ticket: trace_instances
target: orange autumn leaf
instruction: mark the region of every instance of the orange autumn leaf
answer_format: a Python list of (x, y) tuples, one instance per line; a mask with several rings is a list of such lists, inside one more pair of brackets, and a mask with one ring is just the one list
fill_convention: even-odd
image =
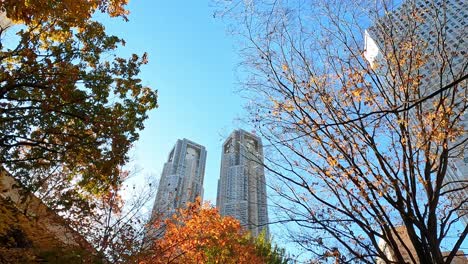
[(242, 229), (239, 221), (229, 216), (224, 217), (220, 215), (217, 209), (207, 204), (202, 205), (199, 198), (195, 203), (188, 205), (187, 209), (181, 210), (173, 218), (166, 220), (165, 233), (163, 237), (155, 240), (152, 249), (152, 254), (141, 264), (173, 263), (264, 263), (263, 259), (256, 253), (254, 241), (244, 229)]

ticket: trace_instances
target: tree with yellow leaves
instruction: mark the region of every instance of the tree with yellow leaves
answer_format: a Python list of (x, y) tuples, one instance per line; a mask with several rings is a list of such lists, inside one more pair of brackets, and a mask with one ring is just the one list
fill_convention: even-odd
[[(69, 0), (9, 1), (0, 1), (0, 9), (12, 23), (2, 23), (0, 34), (0, 164), (4, 167), (27, 188), (34, 192), (40, 192), (43, 199), (52, 207), (59, 210), (67, 211), (67, 215), (73, 215), (78, 211), (89, 211), (92, 206), (88, 202), (121, 184), (120, 169), (128, 160), (127, 154), (131, 146), (138, 138), (148, 111), (156, 107), (156, 91), (142, 85), (138, 76), (141, 66), (147, 63), (147, 56), (132, 55), (129, 59), (115, 57), (109, 61), (119, 45), (125, 44), (123, 39), (107, 35), (103, 25), (91, 18), (96, 11), (105, 12), (114, 17), (126, 17), (128, 12), (125, 8), (126, 0)], [(17, 42), (3, 45), (4, 36), (8, 34), (17, 33)], [(13, 24), (22, 24), (18, 28)]]
[[(276, 202), (281, 223), (289, 223), (292, 239), (311, 254), (312, 259), (321, 263), (452, 263), (468, 233), (468, 226), (460, 222), (468, 217), (468, 182), (463, 172), (463, 163), (466, 169), (468, 141), (466, 130), (467, 86), (466, 4), (453, 0), (359, 1), (259, 1), (229, 1), (220, 12), (227, 19), (236, 18), (233, 28), (246, 40), (241, 50), (245, 75), (244, 92), (251, 100), (247, 106), (251, 123), (267, 142), (265, 166), (277, 183), (272, 185), (280, 198)], [(400, 233), (403, 228), (408, 235), (407, 239)]]
[[(108, 35), (103, 25), (92, 18), (95, 13), (100, 12), (127, 20), (126, 0), (0, 0), (1, 21), (0, 36), (0, 165), (11, 173), (25, 189), (34, 193), (51, 208), (63, 215), (76, 230), (90, 237), (104, 255), (109, 256), (109, 251), (121, 244), (114, 243), (118, 237), (133, 237), (128, 218), (119, 215), (122, 205), (118, 200), (124, 178), (121, 167), (128, 161), (128, 152), (132, 145), (139, 137), (139, 131), (143, 129), (148, 111), (157, 107), (157, 91), (143, 85), (139, 77), (140, 67), (147, 63), (147, 55), (132, 55), (128, 58), (118, 57), (116, 53), (118, 47), (125, 44), (124, 40), (116, 36)], [(104, 226), (102, 230), (95, 230), (98, 225)], [(116, 256), (119, 252), (110, 252)]]

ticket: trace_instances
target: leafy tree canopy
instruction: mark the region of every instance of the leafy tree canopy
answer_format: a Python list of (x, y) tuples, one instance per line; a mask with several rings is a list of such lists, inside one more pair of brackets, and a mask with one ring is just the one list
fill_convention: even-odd
[(129, 58), (119, 58), (115, 53), (118, 46), (126, 44), (123, 39), (107, 35), (102, 24), (91, 19), (92, 15), (99, 10), (113, 17), (118, 16), (125, 18), (128, 12), (125, 8), (126, 0), (44, 0), (24, 1), (1, 1), (0, 7), (9, 19), (22, 26), (7, 30), (17, 33), (18, 41), (13, 45), (2, 45), (7, 28), (3, 28), (0, 33), (0, 163), (27, 187), (47, 195), (53, 194), (60, 199), (60, 208), (69, 209), (79, 200), (86, 200), (90, 197), (99, 194), (120, 183), (119, 168), (128, 161), (127, 153), (139, 136), (138, 131), (144, 128), (143, 122), (147, 117), (147, 111), (157, 107), (157, 92), (142, 85), (138, 76), (141, 66), (147, 62), (147, 57), (134, 54)]

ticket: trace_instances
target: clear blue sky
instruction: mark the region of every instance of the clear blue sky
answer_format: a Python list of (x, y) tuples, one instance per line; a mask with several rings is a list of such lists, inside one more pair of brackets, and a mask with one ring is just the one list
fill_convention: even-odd
[[(150, 62), (142, 68), (141, 78), (144, 84), (159, 90), (159, 108), (150, 112), (146, 125), (132, 153), (132, 163), (141, 169), (132, 182), (143, 183), (145, 177), (150, 175), (159, 179), (164, 164), (170, 151), (178, 139), (187, 138), (207, 147), (207, 158), (204, 182), (204, 199), (215, 204), (220, 167), (222, 142), (236, 128), (252, 130), (235, 120), (246, 115), (242, 105), (247, 102), (236, 92), (240, 87), (237, 82), (236, 69), (240, 59), (237, 53), (236, 39), (227, 33), (225, 24), (219, 19), (213, 18), (213, 8), (210, 4), (210, 0), (203, 1), (171, 0), (139, 1), (131, 0), (128, 7), (131, 13), (129, 17), (130, 21), (125, 23), (119, 19), (109, 19), (102, 16), (98, 16), (110, 33), (123, 37), (126, 41), (126, 46), (118, 50), (120, 56), (128, 56), (132, 53), (148, 52)], [(276, 239), (282, 236), (277, 226), (270, 226), (270, 231)], [(288, 252), (295, 253), (294, 247), (288, 247), (286, 241), (282, 241), (281, 245), (288, 248)], [(274, 216), (270, 210), (270, 221)]]
[(215, 202), (220, 165), (222, 139), (237, 127), (235, 119), (242, 115), (243, 100), (234, 91), (239, 88), (236, 84), (235, 68), (239, 61), (236, 52), (234, 38), (227, 34), (223, 22), (213, 17), (213, 10), (209, 0), (205, 1), (162, 1), (130, 1), (128, 8), (131, 13), (129, 17), (130, 21), (125, 23), (120, 19), (108, 19), (98, 16), (99, 21), (103, 21), (109, 33), (123, 37), (126, 41), (126, 46), (119, 49), (119, 55), (126, 56), (132, 53), (141, 54), (146, 51), (149, 56), (149, 63), (143, 67), (141, 77), (143, 84), (158, 90), (159, 96), (159, 108), (150, 112), (145, 128), (132, 154), (132, 160), (141, 170), (140, 175), (152, 175), (159, 178), (164, 161), (178, 138), (187, 138), (205, 146), (208, 152), (204, 185), (204, 199)]

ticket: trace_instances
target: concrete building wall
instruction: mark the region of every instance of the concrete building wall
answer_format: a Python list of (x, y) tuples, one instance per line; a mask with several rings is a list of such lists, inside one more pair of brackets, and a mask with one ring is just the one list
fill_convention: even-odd
[[(412, 245), (410, 238), (406, 229), (403, 225), (395, 228), (398, 236), (394, 235), (394, 238), (397, 243), (398, 250), (402, 255), (406, 263), (413, 264), (424, 264), (419, 261), (415, 248)], [(397, 261), (394, 253), (394, 249), (390, 248), (389, 245), (382, 240), (379, 244), (379, 246), (383, 251), (390, 261)], [(456, 255), (450, 264), (468, 264), (468, 259), (464, 255), (464, 251), (457, 251)], [(376, 262), (378, 264), (383, 264), (386, 262), (382, 259), (377, 259)], [(451, 252), (442, 252), (442, 256), (448, 256)], [(416, 262), (412, 261), (411, 255), (416, 261)]]
[(196, 197), (200, 196), (202, 199), (203, 193), (203, 186), (206, 158), (207, 153), (204, 147), (187, 139), (178, 140), (168, 157), (168, 161), (164, 165), (153, 209), (153, 215), (159, 215), (168, 216), (176, 212), (177, 209), (182, 208), (188, 203), (195, 201)]
[[(24, 261), (26, 261), (27, 256), (35, 256), (39, 258), (42, 253), (47, 253), (46, 255), (58, 261), (69, 257), (68, 263), (77, 263), (77, 255), (81, 260), (79, 263), (97, 263), (98, 255), (93, 246), (86, 241), (86, 239), (68, 225), (66, 220), (46, 206), (38, 197), (21, 187), (21, 184), (14, 179), (11, 175), (0, 166), (0, 219), (0, 236), (4, 235), (10, 231), (15, 230), (15, 236), (10, 237), (11, 241), (15, 246), (4, 247), (5, 245), (0, 244), (0, 263), (26, 263), (31, 263), (29, 262), (16, 262), (24, 256)], [(17, 240), (21, 240), (24, 245), (18, 245)], [(9, 261), (9, 257), (14, 257), (14, 260)]]

